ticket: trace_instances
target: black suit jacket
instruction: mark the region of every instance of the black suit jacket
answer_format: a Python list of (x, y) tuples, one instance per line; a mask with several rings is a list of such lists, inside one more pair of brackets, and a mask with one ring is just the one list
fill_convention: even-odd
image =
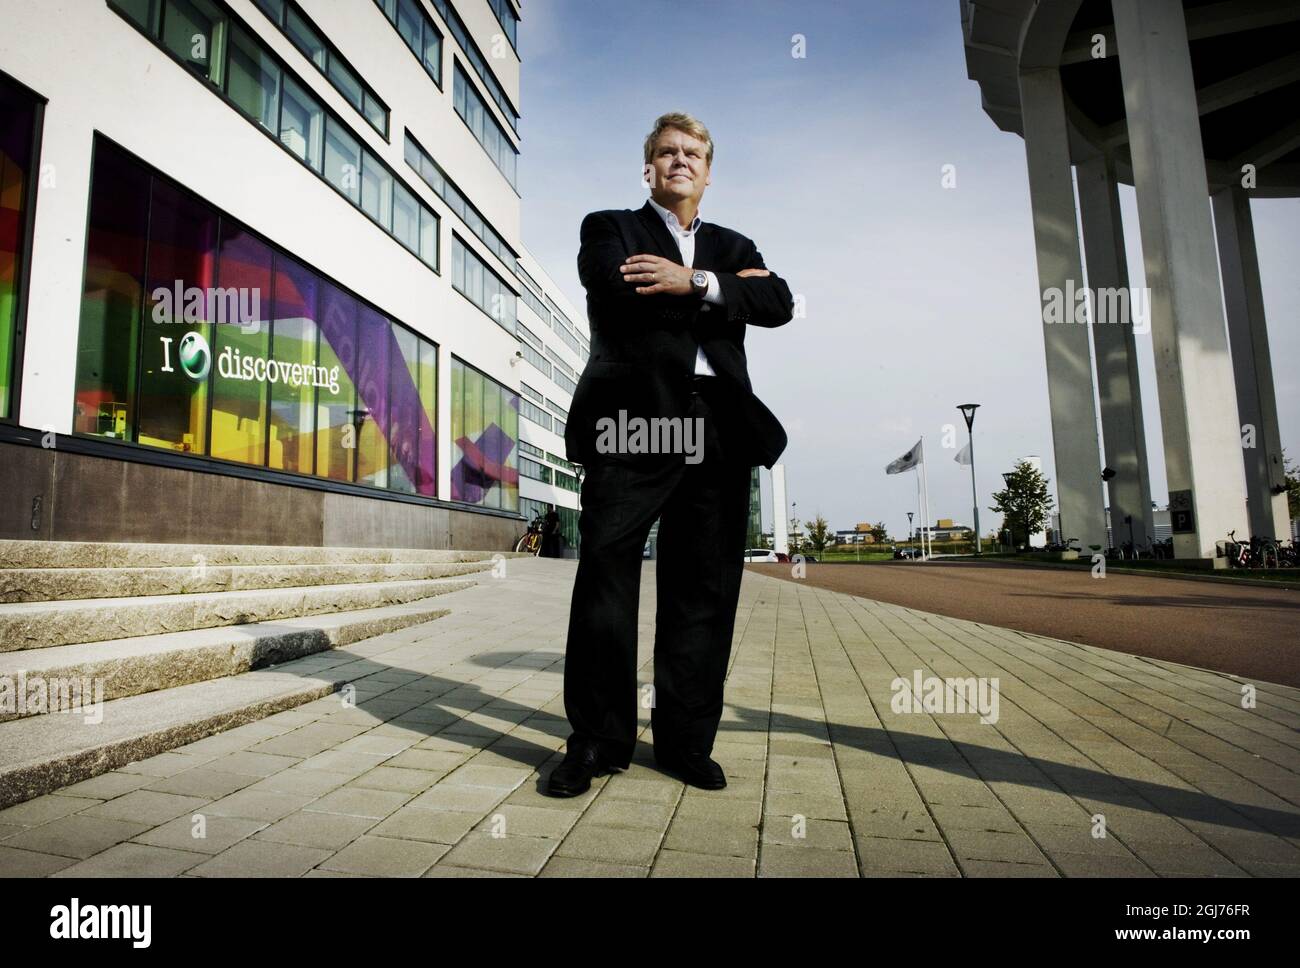
[(753, 241), (738, 232), (705, 221), (697, 228), (693, 268), (715, 272), (725, 304), (708, 304), (699, 295), (639, 294), (618, 269), (630, 255), (657, 254), (681, 265), (681, 252), (666, 225), (647, 200), (642, 208), (590, 212), (581, 223), (577, 271), (586, 290), (592, 352), (574, 394), (565, 433), (567, 457), (578, 463), (588, 463), (596, 453), (597, 421), (606, 416), (617, 421), (621, 409), (631, 416), (685, 418), (689, 413), (697, 347), (702, 347), (721, 384), (728, 409), (728, 452), (770, 469), (785, 448), (787, 437), (781, 423), (752, 392), (743, 343), (747, 325), (778, 327), (793, 318), (793, 300), (787, 283), (774, 273), (765, 277), (738, 277), (739, 270), (766, 267)]

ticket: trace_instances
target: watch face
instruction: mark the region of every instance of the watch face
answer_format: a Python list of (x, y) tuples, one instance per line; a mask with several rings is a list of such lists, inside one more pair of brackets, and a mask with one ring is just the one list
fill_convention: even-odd
[(698, 287), (707, 287), (707, 276), (702, 272), (695, 272), (692, 276), (692, 283)]

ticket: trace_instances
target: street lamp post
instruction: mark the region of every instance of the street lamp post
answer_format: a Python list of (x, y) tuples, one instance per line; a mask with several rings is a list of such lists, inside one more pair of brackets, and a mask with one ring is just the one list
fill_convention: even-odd
[(970, 457), (973, 508), (975, 539), (975, 552), (978, 556), (982, 551), (979, 526), (978, 501), (976, 486), (973, 447), (973, 422), (976, 410), (981, 405), (977, 404), (964, 404), (957, 407), (963, 414), (968, 429)]
[[(907, 515), (909, 522), (909, 550), (913, 544), (913, 534), (912, 530), (913, 512), (909, 511)], [(908, 560), (911, 560), (910, 556)]]

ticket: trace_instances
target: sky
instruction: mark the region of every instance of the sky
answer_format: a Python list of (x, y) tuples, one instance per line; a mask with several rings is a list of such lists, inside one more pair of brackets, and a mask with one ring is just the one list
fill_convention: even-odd
[[(803, 522), (821, 513), (836, 530), (879, 520), (900, 536), (917, 504), (914, 474), (887, 476), (883, 467), (924, 437), (931, 517), (972, 523), (970, 470), (952, 460), (967, 438), (958, 403), (979, 402), (974, 439), (981, 532), (998, 525), (991, 496), (1018, 457), (1040, 455), (1047, 478), (1055, 481), (1036, 267), (1023, 140), (999, 130), (981, 108), (979, 87), (966, 76), (958, 0), (527, 0), (520, 28), (522, 78), (520, 183), (524, 242), (580, 312), (586, 303), (576, 270), (579, 224), (589, 210), (641, 207), (648, 193), (641, 181), (642, 143), (657, 116), (673, 109), (691, 113), (707, 125), (715, 145), (711, 182), (700, 204), (701, 218), (745, 233), (805, 306), (806, 315), (778, 328), (750, 327), (745, 344), (754, 391), (781, 419), (790, 437), (784, 456), (788, 495)], [(1300, 459), (1300, 381), (1291, 362), (1300, 359), (1300, 272), (1300, 199), (1252, 202), (1284, 450)], [(1164, 507), (1167, 495), (1150, 335), (1137, 337), (1153, 499)], [(1144, 285), (1133, 190), (1120, 189), (1131, 284)], [(767, 472), (763, 471), (766, 528), (772, 527)], [(942, 186), (945, 165), (955, 166), (955, 188)], [(804, 37), (804, 57), (792, 56), (794, 34)]]

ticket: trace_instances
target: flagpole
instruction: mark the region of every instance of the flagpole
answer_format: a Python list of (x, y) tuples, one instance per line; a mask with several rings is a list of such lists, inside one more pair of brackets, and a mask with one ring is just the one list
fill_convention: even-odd
[(918, 537), (920, 541), (922, 559), (924, 562), (926, 553), (925, 549), (923, 525), (924, 527), (925, 513), (921, 497), (921, 479), (919, 470), (915, 467), (912, 467), (916, 476), (918, 509), (919, 529)]
[(921, 471), (921, 478), (924, 495), (924, 504), (925, 512), (924, 529), (929, 555), (929, 557), (933, 558), (932, 540), (928, 523), (929, 519), (928, 490), (928, 477), (926, 473), (926, 464), (923, 444), (922, 444), (920, 465)]

